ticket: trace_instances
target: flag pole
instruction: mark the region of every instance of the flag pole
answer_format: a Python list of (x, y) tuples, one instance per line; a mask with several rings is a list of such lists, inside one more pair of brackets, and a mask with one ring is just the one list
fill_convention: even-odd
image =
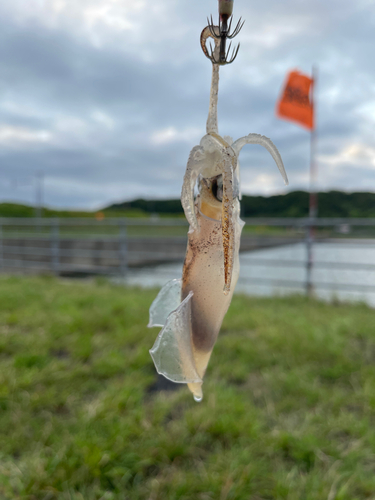
[(313, 125), (310, 136), (310, 167), (309, 190), (309, 221), (307, 235), (307, 265), (306, 288), (306, 292), (308, 296), (312, 296), (313, 294), (312, 272), (313, 264), (313, 246), (315, 235), (314, 222), (318, 213), (318, 209), (316, 185), (317, 178), (316, 151), (316, 142), (317, 138), (316, 131), (316, 99), (315, 90), (317, 79), (317, 66), (312, 66), (312, 77), (311, 100), (313, 112)]

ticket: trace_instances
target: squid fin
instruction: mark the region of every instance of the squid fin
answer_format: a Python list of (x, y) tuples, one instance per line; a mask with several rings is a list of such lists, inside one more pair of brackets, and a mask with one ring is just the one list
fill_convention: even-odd
[(191, 321), (191, 300), (194, 292), (190, 292), (188, 296), (181, 302), (177, 309), (170, 313), (163, 328), (160, 332), (152, 348), (149, 352), (154, 362), (157, 372), (173, 382), (180, 383), (202, 383), (202, 379), (199, 376), (196, 369), (192, 344)]
[(182, 279), (173, 279), (164, 285), (151, 305), (149, 312), (149, 322), (147, 326), (150, 328), (157, 326), (161, 327), (165, 325), (168, 315), (173, 311), (178, 308), (181, 302), (181, 287)]

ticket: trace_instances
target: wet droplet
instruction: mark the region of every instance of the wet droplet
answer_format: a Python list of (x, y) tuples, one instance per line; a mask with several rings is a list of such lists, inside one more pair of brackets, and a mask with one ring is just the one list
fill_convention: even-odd
[(197, 395), (195, 395), (193, 396), (195, 401), (197, 402), (201, 402), (203, 398), (203, 395), (199, 396)]

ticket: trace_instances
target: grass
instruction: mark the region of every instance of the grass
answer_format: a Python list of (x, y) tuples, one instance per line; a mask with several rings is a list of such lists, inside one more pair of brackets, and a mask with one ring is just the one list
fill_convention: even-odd
[[(157, 225), (151, 220), (149, 224), (129, 225), (126, 228), (126, 235), (128, 239), (137, 238), (144, 238), (183, 237), (187, 239), (188, 223), (182, 218), (183, 225)], [(117, 238), (120, 234), (120, 227), (113, 225), (106, 225), (105, 220), (102, 225), (94, 226), (61, 226), (59, 229), (59, 238), (77, 238), (81, 239), (88, 238)], [(53, 234), (53, 226), (38, 227), (37, 222), (34, 225), (17, 227), (13, 226), (4, 226), (2, 231), (4, 239), (41, 237), (50, 238)], [(283, 228), (264, 226), (244, 226), (243, 235), (248, 236), (301, 237), (301, 233)]]
[[(147, 238), (152, 237), (156, 238), (167, 237), (187, 237), (188, 225), (178, 226), (158, 226), (150, 224), (151, 225), (144, 225), (126, 226), (126, 238)], [(85, 226), (71, 227), (73, 226), (61, 226), (59, 229), (59, 235), (60, 239), (69, 238), (83, 239), (88, 238), (118, 238), (120, 234), (120, 228), (117, 226), (104, 225), (95, 227)], [(53, 236), (53, 227), (46, 227), (38, 228), (36, 225), (28, 227), (24, 226), (16, 228), (14, 226), (6, 227), (3, 231), (3, 235), (4, 239), (17, 238), (41, 238), (39, 237), (49, 238)]]
[[(180, 218), (183, 224), (179, 225), (156, 225), (151, 219), (149, 224), (127, 225), (126, 230), (126, 234), (127, 238), (148, 238), (152, 237), (156, 238), (169, 237), (187, 237), (188, 228), (188, 224), (185, 219)], [(106, 225), (105, 220), (102, 225), (94, 226), (85, 225), (75, 226), (64, 225), (59, 227), (59, 236), (62, 238), (93, 238), (118, 237), (120, 234), (120, 227), (113, 225)], [(304, 238), (304, 230), (298, 231), (294, 228), (271, 226), (259, 226), (245, 225), (242, 232), (243, 236), (267, 237)], [(35, 220), (35, 224), (27, 226), (4, 226), (2, 233), (4, 239), (15, 238), (20, 238), (43, 237), (50, 238), (54, 229), (53, 225), (49, 226), (39, 226)], [(326, 230), (317, 230), (315, 234), (319, 238), (330, 237), (341, 238), (343, 235), (333, 233)], [(373, 235), (367, 230), (361, 237), (370, 237)], [(357, 234), (344, 235), (345, 239), (351, 237), (357, 237)], [(163, 218), (158, 221), (163, 223)]]
[(375, 311), (363, 305), (327, 304), (299, 297), (267, 299), (256, 299), (236, 296), (226, 317), (206, 375), (203, 402), (197, 405), (185, 387), (175, 391), (152, 391), (156, 378), (149, 352), (158, 331), (146, 329), (148, 308), (156, 292), (112, 286), (104, 281), (86, 283), (61, 281), (50, 278), (3, 278), (0, 283), (0, 500), (175, 500), (346, 500), (375, 499)]

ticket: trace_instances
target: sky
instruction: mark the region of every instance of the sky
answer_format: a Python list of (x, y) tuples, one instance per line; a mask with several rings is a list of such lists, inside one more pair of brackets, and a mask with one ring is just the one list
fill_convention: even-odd
[[(0, 4), (0, 200), (35, 204), (38, 174), (42, 173), (44, 181), (44, 202), (47, 206), (96, 210), (109, 204), (137, 198), (179, 198), (189, 152), (205, 133), (212, 66), (200, 49), (199, 38), (210, 14), (217, 18), (217, 0), (2, 0)], [(245, 146), (240, 155), (242, 192), (249, 195), (270, 195), (308, 188), (310, 139), (308, 131), (292, 123), (276, 118), (274, 109), (287, 72), (296, 68), (309, 75), (313, 64), (317, 66), (317, 142), (318, 190), (375, 191), (375, 69), (373, 56), (375, 44), (375, 0), (266, 0), (262, 2), (234, 0), (234, 21), (241, 16), (247, 21), (235, 41), (242, 43), (235, 63), (221, 68), (218, 113), (220, 134), (238, 138), (253, 132), (270, 137), (280, 151), (290, 182), (286, 188), (270, 155), (259, 146)]]

